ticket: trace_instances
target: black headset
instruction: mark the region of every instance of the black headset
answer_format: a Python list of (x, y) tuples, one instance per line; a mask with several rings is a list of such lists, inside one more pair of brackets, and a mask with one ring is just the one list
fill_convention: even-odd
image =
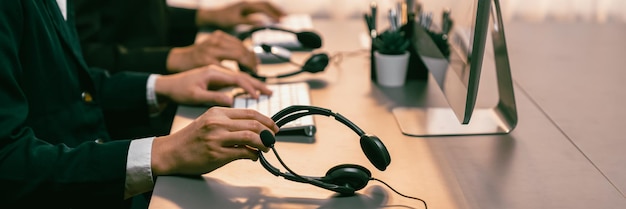
[[(282, 172), (277, 168), (271, 165), (259, 150), (259, 157), (261, 165), (272, 174), (276, 176), (280, 176), (288, 180), (310, 184), (345, 195), (352, 195), (357, 191), (365, 187), (369, 180), (378, 180), (372, 178), (370, 171), (363, 166), (352, 164), (346, 164), (338, 165), (328, 170), (325, 176), (319, 177), (301, 176), (289, 169), (279, 156), (274, 146), (276, 140), (270, 131), (265, 130), (260, 133), (261, 140), (265, 146), (271, 148), (274, 153), (281, 164), (289, 172)], [(331, 116), (354, 131), (360, 138), (361, 147), (364, 153), (371, 163), (379, 170), (384, 171), (390, 163), (391, 159), (388, 151), (385, 146), (379, 138), (373, 135), (367, 134), (357, 126), (339, 113), (335, 113), (328, 109), (312, 106), (297, 106), (290, 106), (273, 115), (272, 118), (276, 123), (280, 127), (292, 121), (304, 116), (313, 115), (318, 115)]]
[[(280, 78), (292, 76), (303, 72), (316, 73), (324, 71), (328, 64), (330, 59), (326, 53), (316, 53), (310, 56), (303, 65), (294, 62), (276, 54), (272, 49), (273, 46), (266, 44), (261, 44), (263, 51), (283, 60), (300, 67), (300, 70), (275, 76), (275, 78)], [(299, 42), (304, 48), (315, 49), (322, 47), (322, 39), (317, 33), (310, 31), (293, 32), (293, 31), (275, 27), (258, 27), (239, 34), (238, 39), (243, 40), (250, 37), (254, 32), (262, 30), (276, 30), (295, 34)], [(256, 74), (256, 73), (243, 65), (239, 64), (239, 69), (242, 71), (247, 73), (256, 78), (265, 81), (267, 77)]]
[(297, 32), (281, 28), (275, 27), (257, 27), (241, 33), (236, 36), (241, 40), (245, 40), (247, 38), (251, 37), (253, 33), (262, 30), (272, 30), (281, 31), (289, 33), (295, 34), (300, 44), (305, 48), (312, 49), (316, 49), (322, 47), (322, 41), (321, 36), (314, 32), (310, 31), (303, 31)]

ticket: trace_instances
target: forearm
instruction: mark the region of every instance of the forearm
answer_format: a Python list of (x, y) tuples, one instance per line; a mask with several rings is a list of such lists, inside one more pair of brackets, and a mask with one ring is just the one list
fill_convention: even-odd
[(212, 9), (201, 9), (196, 12), (195, 21), (196, 25), (204, 27), (212, 26), (213, 27), (222, 27), (217, 23), (219, 23), (216, 18), (220, 17), (218, 15), (218, 11), (220, 10)]
[(200, 59), (195, 56), (194, 48), (190, 46), (186, 47), (176, 47), (171, 49), (168, 55), (166, 65), (168, 70), (172, 72), (180, 72), (188, 70), (199, 66), (200, 61), (196, 61)]
[(173, 136), (169, 135), (167, 136), (158, 137), (153, 140), (151, 158), (151, 167), (152, 175), (156, 176), (169, 175), (174, 174), (174, 167), (176, 164), (176, 157), (170, 154), (174, 152), (174, 147), (167, 145), (167, 141), (172, 139), (167, 139)]
[(50, 207), (60, 203), (65, 204), (69, 207), (77, 207), (89, 205), (107, 205), (120, 202), (123, 198), (124, 190), (126, 155), (129, 145), (129, 141), (118, 141), (99, 144), (92, 142), (84, 143), (74, 148), (67, 147), (63, 145), (52, 145), (38, 139), (34, 135), (29, 129), (24, 127), (10, 136), (2, 136), (1, 141), (9, 140), (13, 142), (0, 148), (0, 155), (3, 160), (0, 164), (0, 189), (0, 193), (5, 194), (0, 199), (8, 201), (2, 201), (2, 205), (22, 204), (37, 204), (31, 200), (50, 200)]

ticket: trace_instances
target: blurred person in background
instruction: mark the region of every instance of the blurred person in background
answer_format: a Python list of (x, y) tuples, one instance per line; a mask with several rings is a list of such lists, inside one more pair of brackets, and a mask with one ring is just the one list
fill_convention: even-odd
[[(74, 0), (75, 5), (67, 9), (75, 11), (76, 17), (75, 22), (85, 60), (89, 66), (105, 69), (112, 74), (124, 71), (146, 72), (166, 75), (212, 64), (219, 65), (222, 60), (233, 60), (255, 71), (259, 60), (255, 54), (251, 51), (237, 38), (219, 30), (214, 31), (200, 42), (194, 43), (199, 29), (208, 27), (227, 30), (241, 24), (258, 25), (252, 14), (264, 14), (275, 22), (285, 13), (269, 2), (260, 1), (231, 3), (220, 8), (192, 9), (177, 8), (168, 6), (165, 0)], [(156, 134), (168, 134), (178, 105), (172, 103), (156, 117), (152, 117), (148, 122), (128, 120), (127, 112), (108, 112), (105, 121), (110, 134), (115, 138), (144, 137)]]

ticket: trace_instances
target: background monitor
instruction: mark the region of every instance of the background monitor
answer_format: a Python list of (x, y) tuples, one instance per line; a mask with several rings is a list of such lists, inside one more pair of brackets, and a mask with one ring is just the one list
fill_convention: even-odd
[[(421, 2), (421, 14), (417, 15), (418, 20), (412, 30), (410, 38), (420, 58), (430, 73), (431, 77), (438, 85), (448, 103), (449, 107), (395, 107), (393, 112), (404, 134), (414, 136), (470, 135), (485, 134), (496, 134), (509, 133), (517, 123), (517, 113), (500, 9), (499, 0), (431, 0)], [(483, 65), (485, 61), (496, 64), (492, 67), (496, 72), (499, 101), (495, 107), (486, 109), (476, 108), (476, 104)], [(486, 53), (487, 40), (493, 42), (488, 46), (493, 46), (493, 53)]]

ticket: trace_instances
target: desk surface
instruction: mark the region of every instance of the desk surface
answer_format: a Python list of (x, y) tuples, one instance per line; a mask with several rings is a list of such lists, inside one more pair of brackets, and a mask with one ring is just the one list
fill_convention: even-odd
[[(358, 146), (358, 138), (348, 129), (331, 119), (315, 116), (318, 130), (314, 144), (280, 142), (276, 145), (286, 163), (301, 174), (322, 176), (332, 166), (345, 163), (359, 164), (371, 169), (374, 177), (385, 181), (401, 192), (427, 200), (429, 208), (495, 208), (626, 208), (626, 199), (614, 185), (625, 180), (622, 164), (608, 165), (617, 162), (625, 156), (612, 147), (610, 154), (602, 153), (603, 146), (593, 145), (592, 128), (601, 126), (593, 124), (588, 127), (584, 121), (570, 122), (574, 114), (563, 109), (574, 107), (573, 111), (588, 110), (583, 104), (597, 104), (591, 101), (573, 106), (561, 106), (560, 98), (577, 98), (578, 89), (567, 92), (553, 92), (556, 96), (546, 93), (555, 90), (551, 83), (534, 81), (539, 69), (527, 69), (538, 55), (525, 56), (535, 52), (525, 48), (529, 37), (520, 35), (523, 30), (552, 30), (546, 27), (512, 23), (506, 25), (519, 115), (519, 125), (510, 135), (418, 138), (402, 135), (390, 111), (392, 107), (411, 101), (442, 101), (434, 82), (413, 82), (402, 89), (382, 88), (370, 83), (368, 53), (352, 56), (345, 56), (339, 64), (333, 65), (322, 74), (296, 76), (292, 80), (308, 80), (312, 88), (311, 92), (313, 105), (329, 108), (347, 117), (367, 132), (379, 136), (391, 152), (392, 162), (386, 171), (380, 172), (370, 165)], [(381, 184), (372, 181), (354, 197), (336, 197), (333, 193), (310, 185), (292, 182), (271, 175), (256, 162), (240, 160), (229, 164), (213, 172), (196, 178), (184, 177), (159, 177), (150, 204), (150, 209), (165, 208), (378, 208), (389, 206), (412, 208), (424, 208), (420, 202), (400, 197)], [(333, 21), (329, 20), (315, 20), (314, 25), (324, 38), (324, 50), (328, 52), (353, 51), (361, 48), (357, 36), (364, 30), (364, 23), (356, 20)], [(553, 76), (562, 75), (556, 72), (562, 64), (587, 57), (580, 53), (571, 57), (542, 58), (542, 69), (549, 65)], [(183, 126), (204, 110), (200, 108), (182, 107), (174, 122), (173, 131)], [(538, 33), (552, 38), (555, 48), (572, 47), (553, 33)], [(607, 141), (619, 143), (617, 131), (605, 131)], [(555, 89), (564, 91), (576, 85), (566, 82)], [(604, 88), (618, 94), (619, 83)], [(424, 89), (419, 98), (415, 93), (418, 88)], [(589, 88), (582, 92), (594, 93)], [(617, 59), (620, 54), (611, 54)], [(603, 109), (597, 105), (594, 110)], [(570, 68), (581, 69), (578, 65)]]
[(622, 132), (626, 115), (626, 93), (624, 89), (626, 59), (622, 58), (626, 51), (626, 24), (593, 24), (589, 23), (575, 24), (561, 24), (549, 23), (541, 24), (517, 23), (508, 28), (511, 60), (516, 71), (514, 75), (517, 82), (566, 136), (573, 143), (580, 149), (621, 193), (626, 197), (626, 169), (624, 165), (626, 141)]

